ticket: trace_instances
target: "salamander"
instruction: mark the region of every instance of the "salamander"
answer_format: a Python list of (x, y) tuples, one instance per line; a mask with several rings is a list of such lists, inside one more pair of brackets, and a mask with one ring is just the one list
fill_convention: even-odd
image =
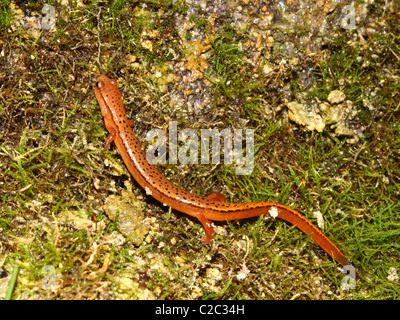
[(116, 81), (109, 78), (104, 75), (96, 75), (95, 95), (100, 107), (106, 128), (109, 133), (104, 149), (109, 149), (112, 142), (115, 144), (127, 168), (139, 185), (150, 195), (163, 204), (181, 212), (197, 218), (205, 229), (204, 243), (208, 243), (212, 240), (214, 231), (211, 221), (222, 221), (243, 219), (265, 215), (280, 218), (294, 225), (313, 239), (316, 243), (342, 266), (352, 265), (346, 257), (339, 249), (327, 236), (300, 213), (288, 207), (281, 204), (270, 202), (233, 203), (225, 202), (225, 197), (219, 193), (212, 193), (206, 197), (199, 196), (184, 190), (167, 180), (154, 165), (148, 162), (146, 155), (132, 129), (134, 122), (128, 118)]

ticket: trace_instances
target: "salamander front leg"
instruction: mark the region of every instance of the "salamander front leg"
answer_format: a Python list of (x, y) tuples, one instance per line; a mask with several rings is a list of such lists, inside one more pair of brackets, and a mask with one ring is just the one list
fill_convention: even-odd
[(109, 134), (106, 140), (105, 149), (106, 150), (108, 150), (109, 149), (111, 144), (114, 140), (116, 137), (117, 131), (114, 129), (113, 129), (109, 131)]
[(208, 245), (213, 238), (214, 229), (213, 228), (210, 220), (205, 217), (204, 214), (200, 213), (197, 213), (196, 216), (198, 219), (202, 224), (205, 230), (206, 234), (203, 239), (203, 242)]

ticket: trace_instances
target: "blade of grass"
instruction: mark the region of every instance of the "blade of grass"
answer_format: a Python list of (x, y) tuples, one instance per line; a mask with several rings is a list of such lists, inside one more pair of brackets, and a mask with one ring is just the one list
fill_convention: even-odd
[(15, 285), (16, 282), (19, 269), (18, 267), (14, 267), (12, 273), (12, 274), (6, 294), (5, 299), (6, 300), (11, 300), (12, 295)]

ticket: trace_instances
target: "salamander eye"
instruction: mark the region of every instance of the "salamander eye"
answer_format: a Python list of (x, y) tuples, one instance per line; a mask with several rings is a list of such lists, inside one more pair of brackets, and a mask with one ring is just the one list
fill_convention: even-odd
[(96, 84), (95, 84), (98, 89), (100, 89), (104, 87), (104, 85), (103, 81), (97, 81)]

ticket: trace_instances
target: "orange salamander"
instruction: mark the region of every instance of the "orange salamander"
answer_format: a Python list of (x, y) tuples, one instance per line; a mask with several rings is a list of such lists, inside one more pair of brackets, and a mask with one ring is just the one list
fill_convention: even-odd
[(160, 173), (156, 167), (147, 161), (146, 155), (132, 129), (133, 121), (127, 118), (121, 95), (117, 86), (117, 82), (103, 75), (96, 75), (95, 95), (100, 106), (107, 130), (109, 134), (104, 149), (109, 149), (111, 143), (114, 142), (123, 160), (132, 176), (147, 193), (163, 204), (194, 217), (198, 219), (204, 227), (206, 234), (203, 242), (208, 243), (212, 240), (214, 231), (211, 221), (220, 221), (244, 219), (264, 215), (269, 215), (273, 217), (278, 217), (294, 225), (313, 239), (318, 245), (343, 266), (352, 264), (333, 242), (322, 232), (301, 214), (294, 210), (281, 204), (269, 202), (237, 203), (226, 203), (224, 195), (217, 193), (213, 193), (206, 197), (202, 197), (188, 192), (171, 183)]

